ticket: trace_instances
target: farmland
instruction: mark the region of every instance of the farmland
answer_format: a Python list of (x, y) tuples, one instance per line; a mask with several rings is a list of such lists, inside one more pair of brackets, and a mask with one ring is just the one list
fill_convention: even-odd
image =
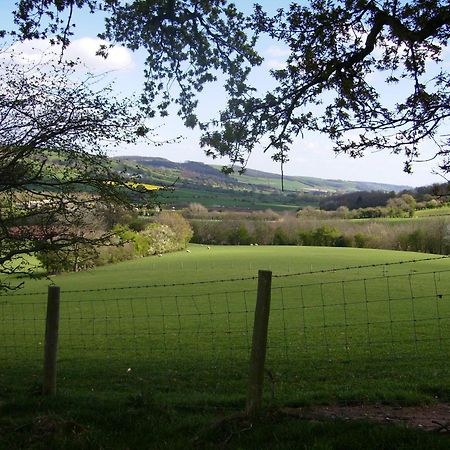
[[(448, 260), (435, 255), (351, 248), (250, 246), (225, 247), (192, 245), (190, 251), (140, 259), (83, 272), (52, 277), (51, 281), (61, 287), (61, 312), (58, 393), (56, 402), (30, 397), (29, 393), (39, 389), (42, 354), (47, 280), (31, 281), (16, 295), (0, 298), (2, 344), (0, 358), (4, 370), (0, 373), (2, 410), (10, 410), (10, 419), (0, 421), (0, 429), (18, 428), (38, 410), (57, 423), (73, 420), (84, 430), (67, 448), (105, 447), (110, 448), (139, 448), (145, 441), (150, 448), (182, 448), (184, 431), (191, 441), (200, 428), (215, 418), (242, 409), (245, 403), (246, 385), (256, 291), (257, 269), (271, 269), (274, 275), (269, 333), (265, 405), (370, 404), (419, 405), (450, 401), (450, 371), (445, 362), (450, 349), (450, 281)], [(0, 439), (4, 448), (21, 448), (22, 439), (33, 439), (33, 433), (15, 433)], [(94, 405), (109, 421), (127, 424), (121, 433), (110, 428), (99, 418), (91, 425), (90, 405)], [(147, 420), (160, 430), (152, 437), (135, 431), (133, 421), (142, 426)], [(424, 446), (443, 448), (449, 441), (431, 438)], [(50, 434), (47, 443), (66, 438), (63, 432)], [(251, 442), (265, 444), (264, 432), (260, 431)], [(399, 432), (407, 441), (427, 438)], [(310, 425), (301, 425), (305, 437), (314, 434)], [(324, 425), (326, 433), (335, 434), (333, 425)], [(372, 433), (388, 433), (374, 427)], [(354, 433), (364, 434), (357, 424)], [(179, 420), (182, 431), (172, 423)], [(344, 425), (339, 433), (345, 434), (347, 429)], [(115, 436), (110, 440), (99, 434)]]
[(159, 193), (159, 200), (167, 207), (185, 207), (193, 202), (200, 203), (206, 207), (223, 210), (228, 208), (242, 210), (263, 210), (268, 208), (279, 211), (296, 210), (300, 207), (311, 206), (318, 206), (320, 199), (325, 195), (339, 191), (344, 192), (372, 189), (393, 190), (397, 192), (408, 187), (368, 182), (357, 182), (338, 180), (326, 180), (317, 178), (286, 176), (284, 182), (286, 191), (282, 193), (280, 175), (248, 169), (244, 174), (233, 173), (230, 177), (221, 172), (221, 166), (210, 166), (199, 162), (191, 161), (179, 163), (160, 158), (124, 156), (113, 159), (113, 163), (118, 169), (133, 173), (137, 172), (144, 182), (164, 186), (174, 186), (174, 190), (170, 189)]

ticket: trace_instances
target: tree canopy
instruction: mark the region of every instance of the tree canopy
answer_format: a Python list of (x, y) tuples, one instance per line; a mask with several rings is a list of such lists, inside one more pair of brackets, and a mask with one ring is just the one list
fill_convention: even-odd
[[(450, 171), (450, 140), (448, 130), (450, 78), (445, 60), (450, 30), (450, 7), (447, 0), (312, 0), (308, 3), (294, 2), (271, 17), (257, 4), (252, 15), (246, 16), (225, 0), (137, 0), (126, 3), (115, 0), (20, 0), (16, 12), (16, 20), (21, 38), (53, 35), (65, 45), (70, 40), (72, 9), (86, 7), (91, 11), (102, 10), (106, 15), (105, 29), (101, 36), (132, 48), (147, 49), (146, 81), (143, 100), (151, 114), (158, 109), (164, 114), (170, 101), (176, 101), (187, 126), (196, 126), (196, 93), (220, 71), (227, 74), (228, 105), (215, 122), (199, 125), (204, 131), (202, 142), (208, 154), (229, 156), (233, 162), (244, 163), (255, 145), (262, 145), (283, 163), (293, 139), (308, 130), (325, 133), (335, 142), (335, 150), (358, 157), (368, 150), (384, 150), (405, 155), (405, 171), (412, 171), (412, 162), (420, 159), (422, 146), (432, 147), (444, 174)], [(257, 95), (248, 82), (249, 69), (262, 61), (253, 49), (254, 36), (267, 35), (290, 50), (284, 69), (272, 71), (277, 86), (265, 95)]]
[[(405, 171), (411, 171), (411, 162), (420, 159), (421, 145), (434, 146), (436, 156), (441, 157), (439, 166), (446, 173), (450, 171), (450, 140), (445, 125), (450, 114), (448, 65), (444, 64), (450, 32), (450, 7), (448, 1), (432, 0), (416, 0), (408, 2), (393, 0), (383, 2), (362, 0), (312, 0), (308, 6), (293, 2), (287, 10), (280, 10), (275, 17), (270, 17), (257, 5), (254, 16), (254, 28), (260, 33), (265, 33), (290, 50), (285, 68), (271, 72), (278, 85), (263, 97), (233, 98), (222, 116), (222, 130), (207, 133), (204, 141), (220, 153), (225, 152), (245, 134), (248, 138), (243, 150), (248, 151), (265, 136), (269, 136), (265, 149), (275, 149), (279, 158), (283, 157), (294, 137), (310, 130), (326, 133), (335, 143), (335, 150), (358, 157), (368, 150), (385, 150), (405, 155)], [(235, 151), (241, 150), (234, 144)]]
[[(100, 11), (105, 15), (105, 26), (99, 36), (113, 43), (120, 43), (132, 50), (142, 49), (146, 50), (145, 73), (145, 84), (142, 96), (142, 101), (151, 117), (156, 111), (165, 116), (169, 104), (173, 102), (179, 105), (179, 114), (190, 128), (198, 124), (195, 112), (197, 104), (196, 94), (202, 90), (205, 84), (216, 80), (218, 73), (228, 74), (227, 89), (231, 92), (239, 92), (252, 65), (258, 64), (261, 60), (253, 48), (254, 38), (249, 37), (251, 20), (238, 11), (234, 5), (226, 0), (136, 0), (125, 3), (118, 0), (19, 0), (14, 15), (19, 30), (15, 33), (22, 39), (27, 39), (47, 37), (65, 46), (69, 44), (75, 25), (72, 21), (74, 9), (83, 7), (93, 13)], [(108, 49), (106, 45), (100, 51), (105, 57), (108, 53)]]

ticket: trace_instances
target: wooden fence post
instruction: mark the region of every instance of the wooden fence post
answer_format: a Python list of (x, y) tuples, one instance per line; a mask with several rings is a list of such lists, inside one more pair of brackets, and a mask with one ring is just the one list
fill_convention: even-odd
[(265, 270), (260, 270), (258, 273), (258, 287), (254, 321), (249, 377), (246, 408), (247, 415), (254, 415), (260, 410), (262, 403), (264, 375), (264, 369), (266, 353), (271, 294), (272, 272)]
[(45, 339), (44, 360), (43, 395), (50, 396), (54, 396), (56, 392), (57, 352), (58, 342), (59, 320), (60, 298), (60, 287), (56, 286), (49, 286), (48, 293)]

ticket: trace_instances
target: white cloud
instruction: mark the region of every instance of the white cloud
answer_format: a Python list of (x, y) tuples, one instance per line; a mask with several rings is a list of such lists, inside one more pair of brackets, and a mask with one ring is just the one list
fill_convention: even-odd
[[(114, 46), (108, 50), (108, 57), (104, 58), (96, 54), (101, 45), (110, 45), (106, 41), (96, 38), (85, 37), (80, 39), (73, 40), (69, 46), (64, 52), (64, 60), (69, 61), (78, 61), (86, 70), (104, 72), (108, 71), (127, 70), (132, 69), (134, 65), (132, 54), (129, 50), (121, 46)], [(29, 65), (44, 63), (50, 64), (59, 61), (61, 54), (61, 50), (59, 46), (54, 45), (52, 46), (48, 40), (39, 40), (35, 39), (15, 44), (1, 54), (2, 59), (6, 59), (6, 57), (11, 57), (12, 62), (18, 64)]]
[(269, 57), (276, 58), (286, 58), (290, 55), (290, 50), (286, 47), (279, 46), (275, 45), (272, 45), (267, 48), (266, 53)]
[(265, 64), (268, 68), (276, 70), (280, 70), (286, 68), (286, 60), (290, 53), (290, 51), (287, 47), (283, 47), (275, 45), (270, 45), (265, 51), (266, 56), (265, 60)]
[(85, 37), (80, 39), (74, 40), (67, 49), (66, 58), (69, 59), (78, 59), (91, 70), (97, 70), (102, 71), (131, 69), (134, 65), (131, 52), (123, 46), (115, 46), (109, 49), (108, 50), (108, 57), (105, 58), (96, 54), (101, 45), (109, 45), (106, 41), (96, 38)]
[(287, 65), (285, 61), (281, 61), (274, 59), (267, 59), (265, 62), (266, 66), (270, 69), (276, 70), (280, 70), (285, 69)]
[(14, 44), (10, 47), (2, 50), (0, 54), (0, 58), (4, 61), (10, 60), (13, 64), (30, 65), (42, 62), (48, 62), (56, 58), (56, 55), (49, 55), (50, 43), (45, 40), (33, 40)]

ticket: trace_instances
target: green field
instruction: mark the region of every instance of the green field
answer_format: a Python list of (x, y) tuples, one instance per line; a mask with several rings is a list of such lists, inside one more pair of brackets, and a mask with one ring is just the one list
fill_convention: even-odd
[(288, 194), (277, 191), (256, 189), (228, 189), (217, 187), (201, 186), (201, 188), (193, 186), (175, 186), (173, 191), (160, 192), (157, 199), (166, 207), (185, 207), (192, 203), (199, 203), (208, 208), (223, 209), (258, 210), (270, 209), (283, 211), (292, 210), (294, 211), (301, 207), (310, 205), (317, 206), (319, 199), (305, 199), (299, 196), (295, 193)]
[(450, 216), (450, 207), (446, 206), (442, 207), (430, 209), (427, 209), (415, 211), (415, 216), (420, 217), (438, 217), (442, 216), (443, 217)]
[[(17, 295), (0, 297), (1, 371), (0, 411), (9, 410), (16, 419), (32, 415), (32, 407), (71, 417), (84, 424), (90, 406), (97, 405), (109, 418), (116, 403), (121, 413), (146, 414), (162, 428), (165, 440), (169, 439), (170, 421), (177, 416), (189, 434), (219, 414), (240, 410), (245, 403), (246, 383), (256, 295), (256, 276), (259, 268), (274, 271), (267, 363), (271, 375), (266, 383), (265, 405), (298, 405), (353, 403), (419, 404), (450, 400), (450, 369), (447, 362), (450, 348), (450, 261), (431, 255), (364, 249), (313, 247), (211, 247), (192, 245), (189, 251), (136, 260), (80, 273), (52, 277), (51, 281), (62, 288), (59, 356), (59, 405), (28, 399), (40, 382), (47, 280), (31, 281)], [(163, 448), (180, 446), (183, 432), (176, 427), (176, 435)], [(404, 262), (437, 257), (434, 261)], [(11, 441), (0, 438), (0, 447)], [(4, 416), (0, 429), (7, 427)], [(22, 441), (13, 432), (11, 439)]]

